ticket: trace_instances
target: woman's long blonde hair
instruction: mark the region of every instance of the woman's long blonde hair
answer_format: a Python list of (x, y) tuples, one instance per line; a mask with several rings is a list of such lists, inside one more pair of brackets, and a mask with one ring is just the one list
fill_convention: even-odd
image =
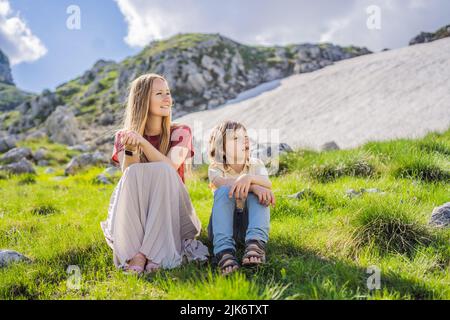
[[(158, 78), (161, 79), (167, 83), (167, 80), (161, 75), (153, 73), (149, 73), (140, 76), (131, 83), (129, 91), (128, 99), (123, 122), (123, 129), (129, 130), (133, 130), (144, 136), (145, 126), (149, 115), (151, 96), (154, 80)], [(162, 130), (159, 150), (162, 154), (167, 155), (170, 143), (171, 127), (178, 126), (178, 124), (172, 123), (171, 116), (171, 112), (169, 116), (163, 117), (162, 122)], [(142, 149), (138, 146), (138, 150), (141, 162), (149, 162)]]

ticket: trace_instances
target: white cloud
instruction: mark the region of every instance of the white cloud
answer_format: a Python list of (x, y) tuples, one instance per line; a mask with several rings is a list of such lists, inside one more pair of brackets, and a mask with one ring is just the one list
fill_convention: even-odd
[(0, 0), (0, 48), (9, 58), (12, 65), (18, 64), (22, 62), (31, 62), (37, 60), (46, 54), (47, 50), (39, 38), (34, 35), (23, 19), (18, 13), (13, 11), (8, 0)]
[[(412, 37), (424, 30), (432, 31), (448, 23), (448, 18), (442, 12), (450, 12), (450, 2), (446, 0), (406, 0), (402, 1), (380, 0), (357, 0), (339, 1), (319, 0), (315, 1), (301, 0), (244, 0), (213, 1), (199, 0), (173, 0), (169, 1), (157, 0), (115, 0), (128, 25), (128, 34), (124, 40), (131, 46), (143, 47), (153, 40), (167, 38), (177, 33), (197, 32), (208, 33), (219, 33), (242, 43), (265, 45), (312, 42), (330, 42), (342, 45), (350, 45), (365, 46), (372, 50), (380, 50), (387, 47), (392, 48), (405, 46)], [(366, 25), (367, 15), (366, 8), (371, 5), (380, 5), (382, 16), (382, 30), (369, 30)]]

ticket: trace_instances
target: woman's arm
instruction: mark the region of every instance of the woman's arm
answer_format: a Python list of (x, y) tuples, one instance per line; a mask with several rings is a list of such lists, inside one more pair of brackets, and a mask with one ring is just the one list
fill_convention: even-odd
[[(166, 156), (157, 149), (147, 140), (141, 135), (135, 132), (130, 130), (124, 134), (123, 143), (126, 145), (130, 144), (133, 146), (141, 146), (142, 149), (147, 159), (152, 162), (158, 162), (160, 161), (168, 163), (170, 165), (176, 170), (182, 165), (188, 155), (189, 149), (183, 146), (173, 146), (169, 151), (168, 156)], [(128, 160), (129, 164), (133, 163), (140, 162), (139, 156), (136, 151), (134, 155), (133, 155), (132, 159)], [(131, 157), (125, 156), (125, 159)]]
[(173, 167), (176, 171), (182, 165), (188, 155), (189, 149), (185, 147), (177, 146), (172, 147), (169, 152), (167, 156), (164, 155), (157, 149), (148, 141), (145, 139), (143, 137), (140, 143), (144, 153), (149, 161), (154, 162), (162, 161), (167, 163)]
[(140, 161), (139, 156), (137, 152), (133, 152), (133, 156), (126, 156), (124, 150), (123, 150), (118, 153), (119, 164), (120, 162), (121, 166), (121, 169), (123, 173), (127, 167), (132, 164), (141, 162)]

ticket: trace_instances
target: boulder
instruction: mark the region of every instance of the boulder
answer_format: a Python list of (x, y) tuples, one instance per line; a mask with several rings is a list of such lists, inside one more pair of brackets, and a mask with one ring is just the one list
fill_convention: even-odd
[(0, 170), (7, 171), (13, 174), (33, 173), (34, 174), (36, 173), (34, 169), (33, 165), (30, 161), (25, 158), (23, 158), (17, 162), (11, 163), (7, 165), (1, 166), (0, 165)]
[(33, 98), (30, 100), (23, 103), (16, 108), (23, 115), (16, 121), (15, 121), (9, 126), (8, 131), (10, 133), (19, 133), (24, 132), (32, 128), (37, 127), (42, 124), (55, 109), (60, 102), (60, 100), (56, 94), (51, 92), (48, 90), (44, 90), (42, 94)]
[(288, 144), (284, 143), (259, 143), (261, 144), (257, 144), (256, 148), (251, 152), (252, 157), (255, 157), (260, 159), (266, 164), (271, 161), (274, 157), (279, 156), (280, 154), (293, 151), (291, 147)]
[(448, 202), (440, 206), (433, 209), (432, 214), (430, 218), (429, 224), (436, 227), (449, 227), (450, 225), (450, 202)]
[(0, 153), (3, 153), (8, 151), (16, 147), (16, 140), (13, 135), (8, 135), (4, 137), (1, 137), (0, 140)]
[(34, 156), (33, 156), (36, 161), (38, 161), (46, 159), (48, 153), (47, 149), (40, 147), (34, 154)]
[(73, 158), (71, 160), (68, 164), (65, 169), (65, 175), (71, 175), (75, 174), (81, 169), (89, 166), (96, 165), (104, 163), (107, 163), (107, 161), (102, 153), (98, 151), (97, 151), (93, 153), (84, 153)]
[(331, 142), (327, 142), (321, 146), (320, 150), (323, 151), (339, 150), (340, 149), (336, 142), (334, 141), (329, 141)]
[(55, 142), (65, 144), (70, 146), (78, 144), (82, 142), (82, 138), (79, 130), (77, 122), (73, 113), (67, 106), (58, 106), (54, 112), (49, 116), (45, 123), (47, 133), (50, 139)]
[(0, 268), (6, 267), (11, 264), (14, 263), (23, 261), (26, 262), (30, 262), (30, 259), (25, 256), (22, 254), (16, 251), (10, 250), (0, 250)]
[(0, 163), (7, 164), (20, 161), (22, 158), (33, 159), (33, 157), (32, 152), (30, 148), (18, 147), (17, 147), (10, 150), (4, 154), (0, 157)]

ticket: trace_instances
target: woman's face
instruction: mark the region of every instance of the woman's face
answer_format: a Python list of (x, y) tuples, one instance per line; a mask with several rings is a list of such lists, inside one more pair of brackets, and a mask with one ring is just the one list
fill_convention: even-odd
[(235, 130), (227, 130), (226, 139), (226, 158), (228, 164), (244, 164), (249, 152), (249, 142), (248, 137), (244, 130), (242, 128)]
[(150, 115), (164, 117), (169, 116), (171, 111), (172, 99), (169, 87), (165, 81), (159, 78), (155, 78), (153, 82), (153, 86), (151, 94), (150, 109)]

